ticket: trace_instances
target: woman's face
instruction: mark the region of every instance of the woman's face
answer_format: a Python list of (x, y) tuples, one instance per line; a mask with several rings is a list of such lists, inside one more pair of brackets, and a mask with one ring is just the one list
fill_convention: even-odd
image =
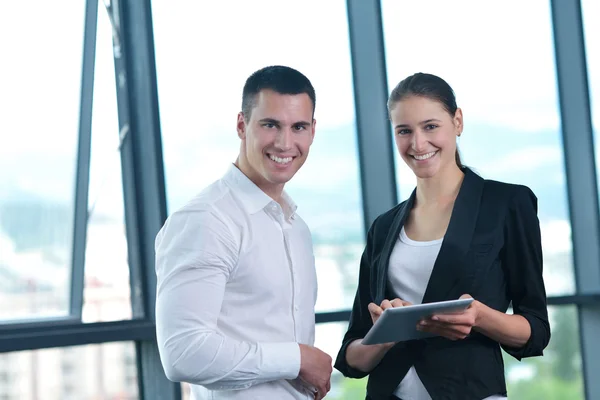
[(439, 101), (420, 96), (409, 96), (396, 103), (390, 111), (390, 115), (394, 129), (394, 136), (399, 153), (403, 160), (413, 171), (418, 178), (428, 178), (434, 176), (442, 169), (455, 166), (456, 138), (462, 131), (462, 111), (458, 109), (453, 117)]

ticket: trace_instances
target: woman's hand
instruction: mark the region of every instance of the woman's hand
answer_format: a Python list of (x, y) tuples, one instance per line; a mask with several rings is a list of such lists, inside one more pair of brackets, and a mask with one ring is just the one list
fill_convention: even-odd
[[(348, 345), (346, 353), (346, 362), (352, 367), (361, 371), (369, 373), (376, 367), (390, 349), (393, 348), (396, 342), (383, 343), (367, 345), (363, 344), (361, 338), (353, 341)], [(380, 317), (385, 309), (411, 305), (411, 303), (397, 298), (390, 301), (386, 299), (382, 301), (380, 306), (372, 302), (367, 306), (374, 325)]]
[[(461, 340), (469, 336), (473, 328), (477, 326), (479, 315), (479, 302), (473, 301), (466, 310), (457, 313), (432, 315), (432, 317), (422, 320), (417, 325), (417, 330), (435, 334), (453, 340)], [(459, 299), (471, 298), (473, 297), (465, 293)]]
[(372, 302), (368, 305), (368, 309), (372, 319), (374, 325), (385, 309), (390, 308), (409, 306), (413, 304), (409, 302), (396, 298), (390, 301), (386, 299), (382, 301), (380, 306)]

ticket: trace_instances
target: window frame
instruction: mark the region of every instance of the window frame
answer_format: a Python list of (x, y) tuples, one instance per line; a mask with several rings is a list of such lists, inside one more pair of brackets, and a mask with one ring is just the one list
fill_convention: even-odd
[[(167, 216), (166, 197), (150, 0), (131, 2), (113, 0), (108, 8), (114, 24), (115, 66), (119, 120), (125, 213), (133, 312), (133, 320), (83, 324), (81, 318), (83, 296), (91, 140), (91, 127), (98, 0), (86, 0), (86, 8), (75, 201), (72, 270), (69, 315), (65, 317), (10, 321), (0, 325), (0, 353), (6, 352), (121, 341), (136, 341), (136, 349), (140, 398), (173, 400), (182, 398), (180, 385), (168, 381), (164, 375), (156, 344), (154, 314), (156, 279), (154, 271), (154, 238)], [(578, 309), (584, 386), (587, 398), (600, 398), (600, 381), (594, 378), (594, 371), (600, 370), (600, 344), (595, 339), (598, 335), (600, 316), (600, 220), (588, 78), (580, 1), (567, 2), (551, 0), (555, 55), (569, 211), (571, 220), (576, 291), (574, 295), (548, 297), (548, 305), (576, 305)], [(386, 100), (388, 96), (380, 0), (347, 0), (347, 9), (354, 85), (360, 171), (365, 233), (378, 215), (398, 204), (393, 154), (394, 148), (387, 118)], [(317, 323), (349, 321), (350, 309), (316, 314)]]

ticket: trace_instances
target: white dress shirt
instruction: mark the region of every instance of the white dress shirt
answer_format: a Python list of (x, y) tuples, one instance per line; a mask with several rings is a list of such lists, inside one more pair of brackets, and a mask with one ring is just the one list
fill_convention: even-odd
[(192, 398), (198, 399), (206, 387), (208, 399), (314, 399), (312, 392), (299, 380), (300, 360), (299, 343), (313, 346), (314, 341), (317, 283), (311, 235), (307, 225), (295, 212), (296, 206), (284, 192), (282, 207), (263, 192), (233, 164), (223, 178), (210, 185), (183, 207), (170, 216), (155, 239), (157, 284), (156, 318), (158, 346), (162, 363), (168, 378), (174, 381), (183, 381), (191, 384)]

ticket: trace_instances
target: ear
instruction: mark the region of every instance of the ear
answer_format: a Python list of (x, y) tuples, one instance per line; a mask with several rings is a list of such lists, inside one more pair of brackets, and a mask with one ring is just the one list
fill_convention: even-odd
[(239, 112), (237, 118), (237, 126), (238, 137), (243, 140), (246, 138), (246, 124), (245, 117), (243, 113), (244, 112)]
[(313, 118), (311, 126), (311, 143), (313, 139), (314, 141), (314, 138), (316, 130), (316, 119)]
[(456, 130), (456, 134), (457, 136), (461, 136), (463, 129), (464, 125), (462, 109), (461, 108), (457, 108), (453, 120)]

